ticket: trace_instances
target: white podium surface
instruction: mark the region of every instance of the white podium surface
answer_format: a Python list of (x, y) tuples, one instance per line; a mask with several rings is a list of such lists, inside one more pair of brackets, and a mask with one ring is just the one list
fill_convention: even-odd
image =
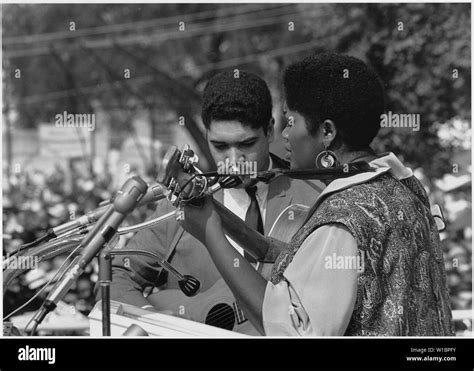
[[(211, 326), (170, 315), (147, 310), (131, 305), (114, 301), (111, 301), (110, 320), (111, 318), (111, 337), (122, 337), (123, 333), (133, 324), (140, 326), (149, 336), (166, 337), (218, 337), (223, 338), (236, 337), (248, 337), (243, 334)], [(101, 301), (96, 303), (89, 315), (90, 325), (90, 337), (102, 337), (102, 316)]]

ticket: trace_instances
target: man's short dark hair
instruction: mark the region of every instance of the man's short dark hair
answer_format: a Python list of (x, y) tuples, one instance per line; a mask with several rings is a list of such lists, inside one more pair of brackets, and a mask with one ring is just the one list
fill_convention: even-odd
[(376, 135), (380, 127), (380, 117), (384, 110), (384, 94), (382, 85), (376, 73), (359, 59), (349, 56), (331, 53), (324, 53), (311, 56), (291, 65), (285, 70), (283, 80), (287, 105), (289, 109), (298, 112), (306, 119), (309, 133), (314, 134), (319, 124), (328, 119), (332, 120), (335, 124), (342, 140), (350, 149), (358, 149), (368, 146)]
[(205, 126), (208, 129), (212, 121), (227, 120), (235, 120), (254, 129), (263, 128), (265, 135), (267, 132), (268, 126), (272, 116), (272, 101), (270, 92), (267, 85), (263, 79), (251, 73), (238, 70), (240, 71), (227, 71), (219, 73), (209, 80), (204, 90), (203, 96), (202, 113), (202, 119)]

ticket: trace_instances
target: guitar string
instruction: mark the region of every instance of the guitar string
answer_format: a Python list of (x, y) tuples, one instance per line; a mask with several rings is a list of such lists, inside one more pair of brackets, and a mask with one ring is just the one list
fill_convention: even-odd
[(232, 310), (230, 311), (225, 307), (217, 310), (211, 315), (206, 316), (205, 321), (213, 320), (214, 321), (231, 318), (233, 318), (236, 323), (237, 321), (237, 316), (234, 310), (230, 305), (226, 304), (224, 305), (227, 305)]
[[(229, 308), (224, 307), (215, 311), (212, 315), (208, 316), (206, 316), (205, 321), (206, 322), (213, 320), (211, 321), (219, 321), (219, 323), (232, 320), (235, 324), (238, 324), (238, 316), (236, 312), (232, 306), (228, 304), (224, 303), (223, 304), (228, 306), (231, 310), (229, 312)], [(248, 319), (243, 312), (237, 305), (238, 309), (238, 310), (242, 311), (245, 320), (244, 322), (248, 320)], [(222, 312), (227, 312), (225, 313)]]
[[(213, 313), (213, 314), (206, 317), (206, 321), (211, 321), (209, 320), (216, 321), (229, 318), (232, 317), (235, 321), (237, 317), (233, 309), (230, 306), (231, 310), (230, 312), (227, 308), (225, 308), (219, 309), (219, 310)], [(227, 313), (221, 314), (221, 313), (225, 311)]]
[[(228, 325), (233, 325), (235, 324), (235, 320), (234, 319), (229, 317), (230, 318), (225, 318), (224, 320), (220, 320), (219, 322), (212, 323), (208, 321), (204, 324), (212, 325), (216, 327), (224, 328), (228, 328), (230, 326)], [(235, 326), (230, 327), (233, 329), (234, 327)]]
[[(215, 311), (212, 316), (211, 316), (208, 318), (214, 317), (224, 311), (229, 310), (225, 307), (223, 307), (220, 309)], [(233, 313), (234, 313), (234, 317), (237, 317), (236, 311), (233, 307), (232, 305), (225, 303), (220, 303), (227, 306), (231, 309), (232, 314)], [(242, 312), (243, 312), (240, 308), (237, 303), (235, 303), (235, 307)], [(218, 305), (219, 305), (219, 303), (214, 306), (214, 307)]]
[[(231, 311), (227, 312), (230, 314), (220, 314), (224, 311), (228, 311), (229, 310), (225, 307), (216, 311), (211, 315), (207, 317), (206, 316), (206, 320), (215, 320), (225, 318), (226, 316), (230, 318), (231, 317), (233, 317), (234, 321), (237, 323), (238, 316), (234, 308), (233, 309), (231, 305), (225, 304), (228, 305), (231, 310)], [(245, 313), (242, 312), (244, 315), (245, 320), (247, 320)], [(237, 310), (241, 310), (239, 309), (237, 304)]]

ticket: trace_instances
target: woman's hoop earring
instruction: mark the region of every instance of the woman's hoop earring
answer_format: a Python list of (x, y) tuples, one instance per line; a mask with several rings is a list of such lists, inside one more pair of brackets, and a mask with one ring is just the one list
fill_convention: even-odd
[(335, 154), (335, 153), (327, 149), (327, 146), (326, 149), (320, 152), (317, 156), (315, 160), (315, 164), (318, 169), (324, 169), (331, 168), (335, 167), (339, 165), (339, 163)]

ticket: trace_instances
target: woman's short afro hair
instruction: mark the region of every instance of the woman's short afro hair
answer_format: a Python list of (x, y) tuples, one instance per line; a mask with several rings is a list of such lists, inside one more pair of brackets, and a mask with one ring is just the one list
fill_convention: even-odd
[(319, 124), (328, 119), (332, 120), (336, 126), (341, 140), (351, 149), (358, 149), (368, 146), (376, 135), (380, 127), (380, 117), (384, 111), (384, 93), (382, 85), (376, 73), (359, 59), (350, 56), (331, 53), (325, 53), (309, 56), (301, 61), (288, 66), (284, 73), (283, 80), (286, 102), (289, 109), (297, 112), (306, 118), (309, 133), (314, 134)]
[(262, 127), (266, 135), (272, 115), (272, 98), (268, 87), (264, 80), (257, 76), (249, 72), (232, 70), (219, 73), (209, 80), (203, 92), (202, 117), (203, 123), (207, 129), (213, 120), (236, 120), (247, 126), (257, 129)]

